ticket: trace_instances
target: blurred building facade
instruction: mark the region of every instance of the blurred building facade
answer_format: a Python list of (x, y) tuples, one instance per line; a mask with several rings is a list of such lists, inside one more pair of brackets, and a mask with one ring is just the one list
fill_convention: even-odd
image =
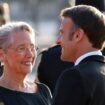
[(43, 48), (49, 46), (54, 43), (55, 43), (56, 38), (58, 33), (59, 23), (59, 14), (60, 10), (64, 8), (65, 7), (72, 5), (74, 5), (75, 0), (7, 0), (8, 4), (9, 2), (10, 8), (10, 12), (11, 20), (14, 21), (25, 21), (30, 23), (36, 30), (38, 34), (37, 37), (37, 42), (40, 48)]

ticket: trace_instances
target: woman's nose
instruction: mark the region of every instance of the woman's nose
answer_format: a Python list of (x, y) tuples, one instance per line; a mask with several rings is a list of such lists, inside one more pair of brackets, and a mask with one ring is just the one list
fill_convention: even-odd
[(35, 51), (37, 50), (33, 50), (29, 48), (30, 49), (27, 49), (26, 53), (27, 57), (31, 57), (35, 56), (37, 52)]

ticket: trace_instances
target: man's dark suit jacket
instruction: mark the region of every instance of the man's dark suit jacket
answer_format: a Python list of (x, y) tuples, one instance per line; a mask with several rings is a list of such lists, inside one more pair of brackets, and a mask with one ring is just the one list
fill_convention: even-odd
[(93, 56), (88, 57), (81, 61), (79, 65), (73, 67), (65, 71), (64, 72), (60, 77), (58, 81), (56, 86), (53, 100), (52, 105), (105, 105), (105, 58), (102, 56), (95, 55)]

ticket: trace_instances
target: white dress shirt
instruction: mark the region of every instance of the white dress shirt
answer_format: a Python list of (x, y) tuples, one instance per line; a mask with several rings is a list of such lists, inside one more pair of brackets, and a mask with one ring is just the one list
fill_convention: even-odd
[(92, 55), (102, 55), (102, 52), (99, 50), (95, 51), (89, 52), (79, 57), (75, 62), (75, 67), (77, 65), (85, 58)]

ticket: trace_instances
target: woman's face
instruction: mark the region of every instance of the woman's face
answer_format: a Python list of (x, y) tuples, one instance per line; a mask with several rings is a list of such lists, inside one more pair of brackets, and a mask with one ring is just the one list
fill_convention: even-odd
[(32, 68), (34, 64), (36, 56), (37, 56), (36, 51), (35, 44), (35, 40), (34, 35), (31, 35), (27, 32), (19, 31), (21, 32), (15, 32), (11, 34), (11, 40), (12, 45), (5, 50), (7, 51), (4, 51), (3, 58), (4, 65), (4, 69), (9, 70), (10, 70), (10, 72), (25, 74), (27, 74), (31, 72), (32, 70)]

